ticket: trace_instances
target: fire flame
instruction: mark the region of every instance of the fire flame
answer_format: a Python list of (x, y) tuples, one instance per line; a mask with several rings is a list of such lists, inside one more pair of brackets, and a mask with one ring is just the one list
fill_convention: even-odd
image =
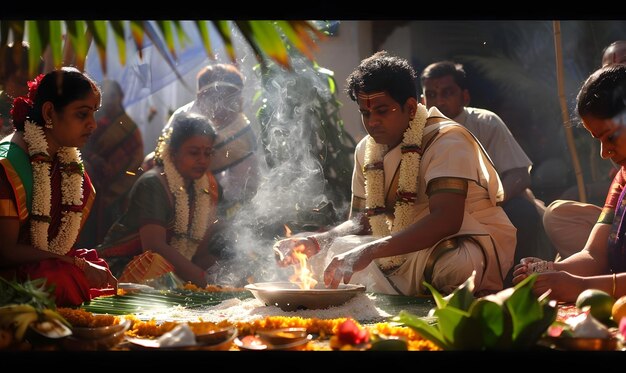
[(309, 290), (314, 288), (318, 281), (314, 279), (313, 273), (310, 267), (307, 262), (307, 255), (302, 252), (305, 247), (297, 247), (292, 254), (298, 261), (294, 266), (294, 274), (289, 279), (290, 282), (295, 283), (299, 285), (301, 289), (305, 290)]
[(290, 228), (285, 224), (284, 226), (285, 230), (285, 237), (289, 238), (290, 237), (291, 237), (292, 232)]

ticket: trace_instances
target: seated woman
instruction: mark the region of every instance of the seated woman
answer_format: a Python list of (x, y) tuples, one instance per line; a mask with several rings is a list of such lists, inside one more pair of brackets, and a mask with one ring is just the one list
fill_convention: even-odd
[(556, 263), (539, 260), (535, 258), (525, 258), (515, 267), (513, 283), (518, 283), (535, 271), (540, 273), (534, 285), (534, 292), (539, 295), (551, 289), (550, 297), (560, 301), (573, 302), (583, 290), (593, 288), (602, 290), (616, 297), (626, 295), (626, 259), (625, 218), (626, 168), (626, 121), (624, 115), (626, 111), (626, 65), (618, 64), (603, 67), (592, 74), (584, 83), (577, 96), (577, 111), (590, 135), (600, 141), (602, 158), (611, 160), (621, 166), (608, 192), (604, 208), (592, 230), (583, 249)]
[[(138, 178), (130, 192), (127, 210), (112, 226), (105, 237), (103, 244), (98, 247), (98, 252), (109, 261), (113, 272), (120, 276), (120, 281), (140, 282), (156, 276), (145, 273), (146, 264), (141, 262), (155, 260), (161, 264), (161, 274), (173, 270), (178, 276), (199, 286), (206, 286), (205, 270), (216, 261), (216, 256), (208, 250), (208, 242), (215, 225), (215, 215), (218, 193), (217, 181), (208, 173), (216, 133), (207, 118), (197, 114), (188, 113), (178, 116), (164, 131), (155, 150), (155, 166)], [(144, 256), (136, 256), (144, 251)]]
[(40, 278), (47, 278), (47, 284), (55, 286), (55, 300), (58, 306), (76, 306), (100, 294), (116, 294), (117, 280), (109, 270), (106, 262), (99, 258), (95, 250), (78, 249), (74, 247), (78, 235), (89, 214), (94, 199), (95, 193), (88, 175), (84, 170), (78, 147), (82, 147), (96, 128), (95, 113), (99, 109), (101, 97), (100, 90), (90, 78), (73, 68), (63, 68), (40, 76), (28, 83), (29, 89), (28, 95), (15, 98), (11, 112), (16, 132), (0, 142), (0, 274), (5, 278), (22, 280)]

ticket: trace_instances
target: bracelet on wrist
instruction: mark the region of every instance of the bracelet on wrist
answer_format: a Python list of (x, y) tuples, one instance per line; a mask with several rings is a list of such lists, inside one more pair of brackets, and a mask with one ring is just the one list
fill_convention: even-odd
[(541, 273), (550, 271), (554, 271), (554, 263), (551, 261), (546, 261), (542, 260), (542, 261), (530, 263), (528, 266), (528, 271), (531, 273)]
[(612, 276), (612, 297), (615, 298), (616, 296), (616, 273), (613, 273)]

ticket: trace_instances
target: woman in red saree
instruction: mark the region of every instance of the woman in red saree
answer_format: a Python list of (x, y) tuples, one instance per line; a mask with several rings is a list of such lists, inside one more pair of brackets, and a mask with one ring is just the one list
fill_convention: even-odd
[(83, 166), (77, 147), (83, 146), (96, 127), (94, 114), (100, 106), (101, 92), (90, 78), (74, 68), (63, 68), (38, 77), (29, 83), (29, 94), (15, 98), (11, 112), (16, 132), (0, 144), (0, 275), (8, 279), (26, 280), (45, 277), (48, 285), (54, 285), (56, 305), (69, 306), (79, 305), (97, 295), (116, 292), (117, 280), (110, 272), (105, 261), (99, 258), (95, 250), (79, 249), (74, 247), (78, 235), (88, 215), (95, 196), (95, 191)]
[(513, 283), (518, 283), (534, 271), (540, 273), (534, 285), (534, 291), (538, 295), (551, 289), (550, 297), (559, 301), (574, 302), (582, 291), (588, 289), (600, 289), (617, 298), (626, 294), (626, 240), (624, 236), (626, 232), (626, 188), (626, 104), (626, 65), (618, 64), (603, 67), (595, 72), (585, 81), (577, 97), (577, 111), (590, 135), (601, 142), (601, 158), (610, 159), (620, 167), (608, 192), (604, 208), (590, 234), (584, 249), (559, 262), (554, 263), (528, 258), (515, 267)]
[(128, 206), (124, 214), (112, 225), (102, 244), (97, 247), (98, 253), (110, 263), (111, 269), (119, 278), (121, 282), (144, 282), (173, 271), (181, 279), (203, 287), (207, 285), (207, 274), (206, 269), (216, 264), (223, 249), (216, 233), (222, 225), (217, 223), (216, 214), (218, 198), (218, 183), (209, 171), (216, 134), (207, 117), (193, 113), (183, 113), (174, 118), (169, 126), (165, 128), (155, 150), (155, 166), (138, 178), (130, 192)]

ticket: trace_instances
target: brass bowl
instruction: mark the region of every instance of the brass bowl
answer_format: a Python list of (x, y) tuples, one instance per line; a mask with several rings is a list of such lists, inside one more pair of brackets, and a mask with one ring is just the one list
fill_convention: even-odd
[[(124, 319), (121, 323), (112, 326), (121, 325), (121, 330), (118, 326), (113, 333), (105, 334), (99, 337), (83, 338), (73, 335), (63, 339), (62, 345), (63, 349), (73, 351), (99, 351), (108, 350), (118, 345), (124, 340), (126, 331), (127, 331), (131, 324), (130, 320)], [(101, 329), (99, 328), (84, 328), (87, 329)]]
[(261, 330), (256, 332), (262, 340), (274, 346), (279, 345), (286, 345), (306, 339), (308, 335), (306, 328), (290, 327), (292, 328), (284, 328), (269, 330)]
[(113, 335), (114, 334), (123, 329), (127, 329), (130, 324), (130, 320), (120, 317), (118, 323), (106, 326), (89, 328), (90, 327), (76, 327), (72, 328), (73, 336), (79, 339), (98, 339)]
[(195, 337), (197, 344), (205, 346), (221, 344), (229, 339), (234, 339), (233, 334), (236, 334), (236, 328), (233, 324), (229, 326), (225, 327), (200, 334), (196, 334)]
[(259, 300), (267, 306), (276, 306), (285, 311), (294, 311), (304, 309), (323, 309), (344, 304), (358, 294), (365, 292), (365, 286), (353, 284), (340, 284), (337, 289), (326, 288), (322, 285), (312, 289), (301, 289), (298, 284), (286, 282), (266, 282), (245, 285), (245, 289), (249, 291)]
[(159, 345), (158, 340), (141, 338), (133, 338), (127, 337), (126, 339), (130, 344), (130, 349), (137, 350), (198, 350), (221, 351), (228, 351), (238, 334), (238, 330), (234, 325), (224, 328), (223, 330), (219, 330), (217, 334), (211, 333), (196, 335), (196, 341), (194, 344), (182, 346), (170, 346), (164, 347)]

